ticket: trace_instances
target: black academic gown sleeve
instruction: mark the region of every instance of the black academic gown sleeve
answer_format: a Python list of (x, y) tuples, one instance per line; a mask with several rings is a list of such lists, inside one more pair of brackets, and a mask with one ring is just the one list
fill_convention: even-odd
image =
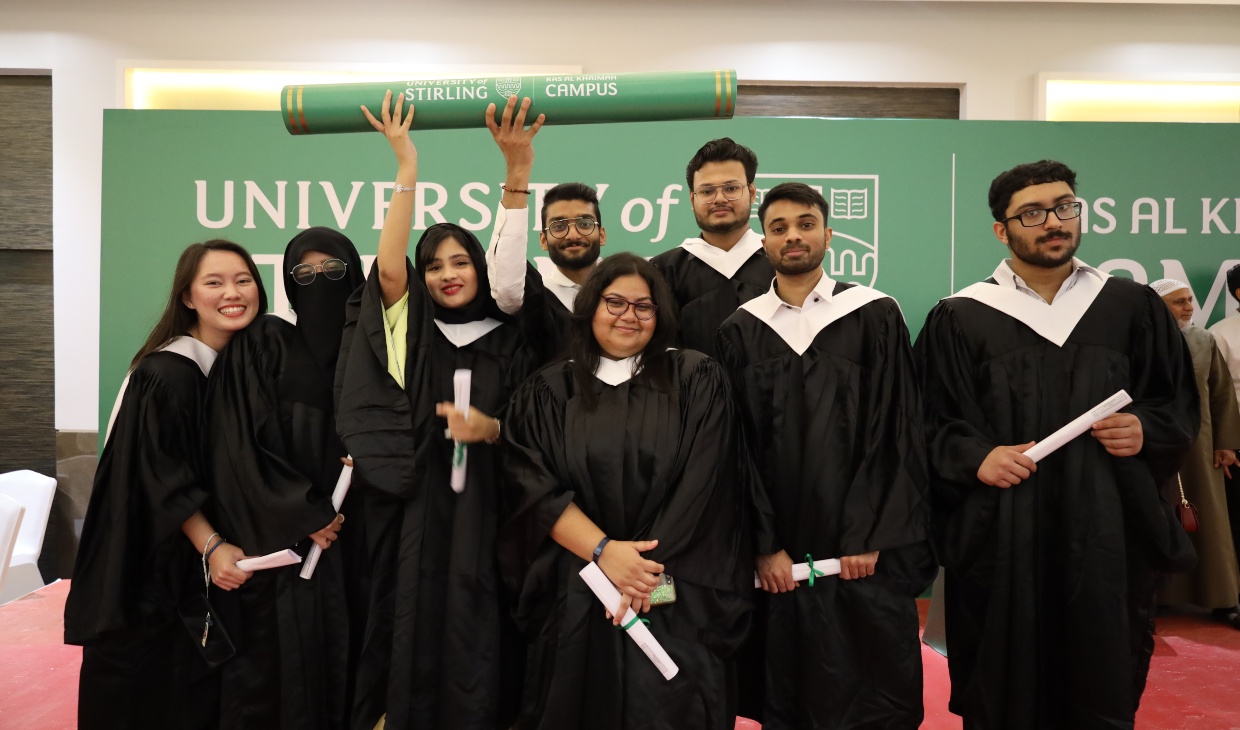
[(664, 277), (672, 290), (678, 304), (680, 345), (685, 348), (699, 351), (714, 356), (715, 336), (718, 327), (742, 304), (766, 292), (770, 287), (775, 273), (763, 250), (756, 251), (729, 279), (680, 246), (653, 257), (651, 261)]
[(540, 274), (532, 264), (527, 263), (523, 307), (518, 316), (528, 342), (535, 353), (538, 364), (547, 364), (562, 356), (567, 346), (567, 334), (572, 313), (545, 285)]
[(194, 561), (196, 552), (179, 528), (207, 500), (201, 445), (202, 402), (207, 380), (193, 361), (172, 352), (156, 352), (144, 357), (133, 372), (95, 475), (73, 576), (72, 588), (66, 603), (65, 642), (85, 645), (110, 631), (138, 629), (173, 619), (186, 578), (202, 577)]
[[(520, 727), (537, 728), (731, 728), (735, 714), (726, 661), (738, 647), (747, 629), (753, 566), (745, 530), (747, 505), (732, 466), (735, 449), (735, 418), (726, 377), (717, 363), (696, 352), (677, 352), (677, 394), (662, 393), (639, 377), (614, 388), (597, 381), (584, 385), (598, 390), (600, 401), (593, 411), (584, 407), (567, 363), (552, 365), (532, 377), (513, 395), (504, 440), (512, 513), (501, 535), (500, 552), (508, 581), (520, 594), (516, 618), (532, 642)], [(613, 539), (661, 541), (648, 555), (665, 566), (677, 584), (678, 602), (651, 611), (651, 630), (681, 669), (676, 678), (666, 682), (634, 644), (602, 617), (598, 602), (577, 574), (585, 563), (549, 539), (549, 530), (571, 500)]]

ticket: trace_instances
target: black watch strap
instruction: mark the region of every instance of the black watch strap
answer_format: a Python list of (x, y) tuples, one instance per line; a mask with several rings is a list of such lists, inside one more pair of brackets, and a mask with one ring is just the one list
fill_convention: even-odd
[(604, 536), (595, 548), (593, 552), (592, 561), (597, 564), (601, 556), (602, 551), (607, 543), (610, 542), (610, 537)]

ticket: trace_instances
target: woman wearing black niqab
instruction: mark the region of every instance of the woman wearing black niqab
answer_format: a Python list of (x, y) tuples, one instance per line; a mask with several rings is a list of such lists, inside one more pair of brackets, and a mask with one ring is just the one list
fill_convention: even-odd
[[(364, 281), (361, 260), (349, 239), (335, 230), (317, 227), (299, 233), (286, 248), (283, 269), (285, 291), (296, 318), (296, 325), (276, 316), (262, 317), (235, 338), (219, 359), (209, 385), (207, 408), (212, 495), (205, 510), (222, 536), (252, 556), (292, 548), (304, 556), (312, 544), (331, 546), (341, 525), (330, 500), (346, 453), (335, 432), (332, 384), (349, 295)], [(347, 722), (351, 647), (348, 574), (356, 595), (363, 535), (353, 530), (344, 540), (357, 550), (326, 549), (311, 580), (300, 579), (297, 565), (255, 572), (237, 591), (212, 595), (221, 622), (237, 644), (238, 654), (221, 666), (221, 726), (233, 728), (342, 728)]]

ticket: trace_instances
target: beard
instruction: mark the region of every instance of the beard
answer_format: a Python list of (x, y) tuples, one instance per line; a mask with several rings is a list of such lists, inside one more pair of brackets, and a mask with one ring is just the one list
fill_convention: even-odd
[(725, 234), (734, 232), (749, 227), (749, 219), (747, 215), (742, 217), (738, 214), (734, 220), (712, 221), (708, 218), (710, 211), (707, 211), (705, 216), (694, 210), (695, 220), (699, 228), (703, 233), (718, 234)]
[[(780, 257), (771, 263), (777, 273), (791, 276), (804, 274), (817, 269), (821, 269), (826, 251), (825, 247), (817, 252), (805, 246), (791, 247), (785, 246), (780, 252)], [(790, 250), (796, 250), (808, 252), (806, 256), (800, 259), (790, 260), (785, 258), (785, 254)]]
[[(1080, 235), (1061, 230), (1042, 235), (1031, 241), (1012, 236), (1008, 246), (1012, 255), (1017, 259), (1029, 265), (1049, 269), (1057, 268), (1071, 261), (1079, 247), (1080, 241)], [(1061, 239), (1069, 242), (1061, 253), (1052, 254), (1040, 248), (1038, 245)]]
[(562, 269), (577, 271), (593, 266), (599, 257), (601, 248), (599, 240), (585, 242), (588, 247), (574, 255), (567, 254), (557, 243), (549, 246), (547, 252), (549, 257), (556, 266)]

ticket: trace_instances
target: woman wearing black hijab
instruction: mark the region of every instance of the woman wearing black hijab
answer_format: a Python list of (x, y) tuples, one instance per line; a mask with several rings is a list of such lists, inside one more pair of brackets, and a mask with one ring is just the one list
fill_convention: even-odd
[[(205, 510), (220, 535), (252, 557), (291, 548), (304, 555), (312, 544), (330, 547), (342, 522), (329, 501), (346, 453), (335, 432), (332, 384), (349, 295), (363, 282), (362, 263), (352, 243), (338, 231), (313, 227), (293, 238), (286, 249), (283, 268), (285, 290), (296, 318), (296, 325), (274, 315), (261, 318), (235, 337), (219, 358), (208, 387), (207, 416), (212, 493)], [(238, 590), (212, 596), (222, 625), (237, 646), (237, 655), (221, 666), (221, 728), (344, 728), (348, 717), (349, 617), (343, 562), (349, 557), (338, 549), (325, 551), (311, 580), (303, 580), (296, 565), (254, 572)]]
[[(385, 713), (387, 730), (418, 728), (465, 730), (509, 727), (521, 681), (520, 644), (508, 621), (495, 560), (495, 540), (499, 522), (499, 469), (496, 442), (508, 395), (535, 364), (519, 328), (501, 313), (490, 295), (483, 249), (470, 231), (444, 223), (427, 228), (415, 250), (416, 269), (407, 259), (418, 155), (408, 134), (412, 111), (402, 120), (400, 100), (392, 117), (390, 93), (380, 122), (367, 112), (372, 124), (386, 135), (398, 161), (396, 183), (380, 238), (378, 257), (364, 288), (352, 297), (337, 377), (339, 431), (355, 462), (354, 488), (363, 490), (373, 589), (364, 645), (357, 675), (352, 727), (370, 730)], [(453, 412), (453, 376), (459, 367), (473, 371), (468, 416)], [(466, 481), (460, 494), (450, 487), (453, 440), (468, 444)]]

